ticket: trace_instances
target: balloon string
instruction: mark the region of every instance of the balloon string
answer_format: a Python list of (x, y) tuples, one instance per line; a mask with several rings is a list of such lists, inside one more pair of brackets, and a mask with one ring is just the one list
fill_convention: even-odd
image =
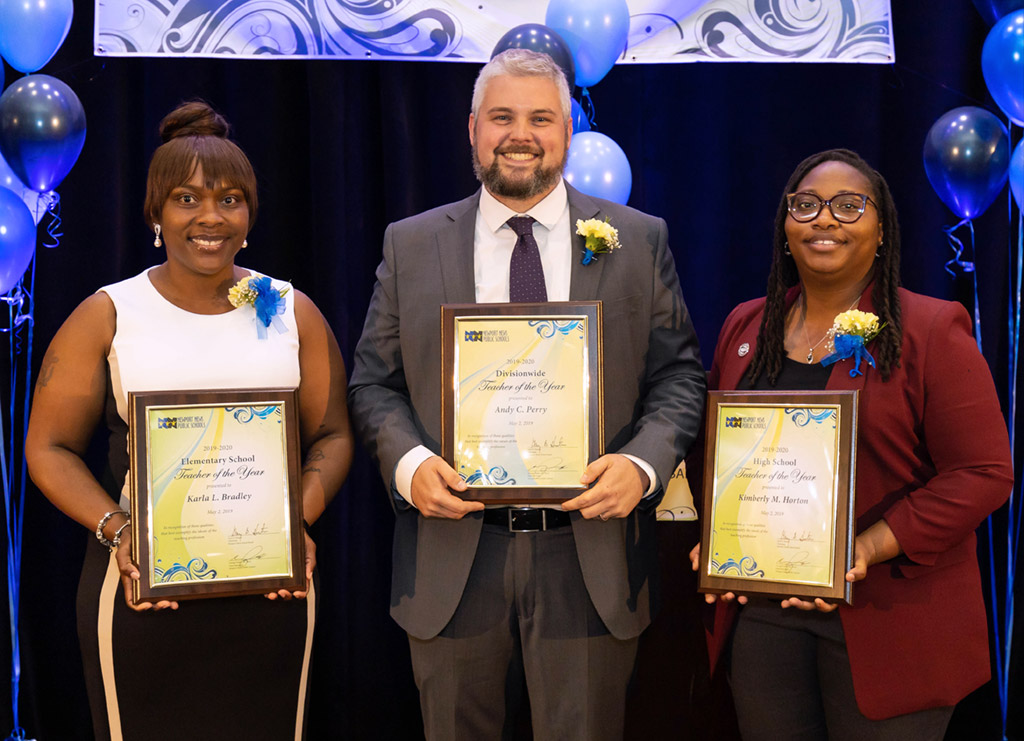
[(64, 236), (61, 230), (62, 221), (60, 215), (60, 198), (56, 191), (52, 191), (44, 196), (49, 199), (45, 209), (49, 214), (51, 218), (46, 230), (51, 242), (44, 239), (43, 245), (48, 248), (54, 248), (60, 245), (60, 238)]
[(945, 263), (945, 269), (951, 275), (956, 277), (956, 273), (952, 266), (958, 266), (963, 273), (973, 273), (974, 295), (974, 323), (975, 339), (980, 352), (982, 349), (981, 321), (978, 297), (977, 272), (975, 262), (962, 259), (965, 248), (962, 241), (955, 235), (955, 231), (965, 225), (969, 228), (970, 236), (971, 255), (975, 257), (975, 239), (973, 223), (968, 217), (951, 227), (947, 226), (943, 227), (955, 256)]
[(581, 93), (580, 106), (588, 120), (591, 129), (596, 129), (596, 109), (593, 102), (587, 87), (583, 87)]

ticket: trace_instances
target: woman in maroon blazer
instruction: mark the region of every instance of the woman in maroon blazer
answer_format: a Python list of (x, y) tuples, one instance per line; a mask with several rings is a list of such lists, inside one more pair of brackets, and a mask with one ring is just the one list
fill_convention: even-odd
[[(941, 739), (955, 703), (990, 678), (986, 617), (976, 555), (975, 528), (1008, 498), (1013, 479), (1007, 432), (988, 367), (973, 341), (969, 316), (961, 305), (914, 294), (899, 287), (900, 234), (895, 209), (886, 181), (852, 151), (831, 149), (802, 161), (788, 182), (776, 216), (772, 267), (766, 297), (742, 304), (730, 314), (720, 334), (709, 381), (711, 389), (860, 389), (856, 482), (856, 533), (854, 565), (845, 578), (857, 582), (854, 607), (791, 599), (781, 602), (727, 595), (717, 605), (710, 645), (713, 663), (728, 644), (730, 677), (743, 739)], [(851, 376), (852, 358), (824, 367), (819, 361), (831, 352), (830, 330), (837, 315), (854, 308), (876, 314), (884, 329), (866, 345), (877, 365), (859, 364), (863, 374)]]

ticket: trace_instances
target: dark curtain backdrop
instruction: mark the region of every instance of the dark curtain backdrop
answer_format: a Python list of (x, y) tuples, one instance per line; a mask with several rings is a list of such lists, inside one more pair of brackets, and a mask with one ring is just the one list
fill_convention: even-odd
[[(51, 337), (76, 304), (100, 286), (132, 275), (162, 259), (141, 216), (145, 177), (161, 117), (183, 99), (203, 97), (226, 115), (259, 174), (262, 208), (240, 263), (295, 282), (327, 315), (349, 365), (371, 293), (383, 232), (389, 222), (464, 196), (477, 187), (471, 171), (466, 127), (476, 64), (418, 62), (161, 60), (92, 58), (92, 3), (78, 3), (71, 34), (45, 72), (60, 77), (78, 93), (88, 116), (87, 138), (80, 160), (60, 188), (64, 237), (58, 249), (38, 249), (35, 368)], [(632, 206), (667, 218), (675, 260), (707, 360), (721, 323), (734, 304), (763, 294), (769, 261), (773, 215), (785, 180), (800, 158), (826, 147), (845, 146), (859, 151), (888, 177), (900, 212), (904, 237), (903, 282), (912, 290), (972, 303), (970, 279), (951, 279), (942, 267), (950, 255), (941, 227), (957, 220), (933, 194), (920, 163), (924, 134), (939, 115), (958, 105), (981, 105), (995, 111), (980, 72), (980, 51), (988, 28), (969, 1), (894, 0), (895, 65), (761, 64), (675, 64), (617, 67), (593, 90), (598, 129), (619, 142), (633, 166)], [(313, 668), (310, 739), (411, 739), (422, 735), (405, 637), (388, 618), (392, 518), (379, 476), (360, 449), (348, 481), (315, 529), (323, 589)], [(75, 592), (86, 533), (31, 490), (26, 508), (22, 608), (22, 720), (31, 738), (90, 739), (74, 619)], [(694, 584), (685, 555), (697, 536), (692, 524), (662, 525), (666, 607), (643, 643), (630, 714), (630, 738), (734, 738), (729, 700), (721, 679), (708, 680)], [(979, 280), (986, 354), (1005, 398), (1008, 277), (1008, 202), (1005, 193), (977, 224)], [(998, 701), (991, 682), (960, 705), (949, 738), (998, 738)], [(152, 697), (153, 703), (175, 703), (186, 714), (194, 703), (216, 702), (217, 692), (199, 677), (175, 697)], [(1011, 711), (1011, 735), (1024, 732), (1019, 711)], [(997, 524), (996, 548), (1005, 551), (1005, 524)], [(0, 721), (11, 726), (6, 701)], [(1006, 588), (1001, 566), (995, 582)]]

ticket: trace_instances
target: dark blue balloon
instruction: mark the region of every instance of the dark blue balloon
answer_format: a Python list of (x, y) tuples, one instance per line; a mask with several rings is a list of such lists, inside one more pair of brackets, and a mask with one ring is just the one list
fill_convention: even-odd
[(573, 133), (579, 133), (586, 132), (591, 130), (591, 125), (589, 120), (581, 105), (576, 99), (572, 99), (571, 104), (571, 116), (573, 127)]
[(997, 22), (990, 31), (984, 44), (981, 58), (983, 75), (990, 93), (1001, 109), (1019, 126), (1024, 126), (1024, 9), (1007, 15)]
[(73, 0), (53, 0), (26, 2), (22, 0), (0, 0), (0, 55), (14, 68), (24, 73), (31, 73), (41, 68), (52, 58), (67, 36), (73, 17)]
[(1010, 154), (1008, 132), (998, 117), (984, 109), (969, 106), (954, 109), (941, 116), (931, 127), (925, 141), (923, 155), (925, 170), (932, 187), (949, 208), (961, 218), (974, 219), (988, 208), (1006, 183)]
[(565, 75), (571, 92), (574, 87), (576, 74), (573, 58), (568, 46), (559, 34), (545, 25), (531, 23), (514, 27), (500, 38), (491, 54), (491, 60), (500, 53), (509, 49), (528, 49), (536, 52), (548, 54), (562, 70)]
[(20, 79), (11, 84), (0, 98), (0, 152), (17, 176), (26, 186), (40, 193), (52, 190), (62, 181), (77, 160), (85, 140), (86, 122), (84, 111), (78, 98), (68, 85), (57, 79), (46, 75), (31, 75)]
[(34, 221), (27, 207), (18, 195), (5, 188), (0, 187), (0, 294), (7, 294), (26, 271), (34, 253), (36, 237)]
[(998, 20), (1013, 11), (1024, 8), (1024, 0), (973, 0), (974, 4), (987, 23), (991, 26)]

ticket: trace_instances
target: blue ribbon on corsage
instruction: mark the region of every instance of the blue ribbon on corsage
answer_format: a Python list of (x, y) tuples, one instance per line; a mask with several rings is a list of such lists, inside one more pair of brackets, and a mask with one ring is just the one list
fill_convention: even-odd
[(285, 301), (283, 293), (272, 286), (271, 279), (266, 276), (261, 276), (250, 281), (249, 286), (255, 295), (253, 302), (257, 320), (256, 326), (259, 339), (267, 339), (267, 328), (273, 326), (279, 334), (285, 333), (288, 329), (279, 317), (285, 310)]
[(866, 348), (864, 337), (854, 334), (838, 334), (833, 338), (834, 352), (821, 360), (821, 364), (826, 367), (836, 362), (852, 358), (854, 362), (854, 366), (849, 372), (850, 377), (855, 377), (862, 374), (860, 366), (862, 360), (866, 360), (869, 366), (876, 367), (875, 360)]
[(258, 338), (262, 340), (268, 338), (267, 328), (273, 326), (279, 334), (287, 333), (287, 327), (279, 317), (285, 310), (286, 305), (284, 296), (290, 288), (279, 290), (273, 287), (271, 280), (268, 276), (245, 276), (229, 290), (228, 297), (229, 302), (238, 309), (246, 305), (252, 305), (256, 313), (253, 321), (256, 326)]
[(589, 248), (584, 248), (584, 253), (580, 263), (583, 265), (588, 265), (595, 259), (595, 255), (594, 251)]

